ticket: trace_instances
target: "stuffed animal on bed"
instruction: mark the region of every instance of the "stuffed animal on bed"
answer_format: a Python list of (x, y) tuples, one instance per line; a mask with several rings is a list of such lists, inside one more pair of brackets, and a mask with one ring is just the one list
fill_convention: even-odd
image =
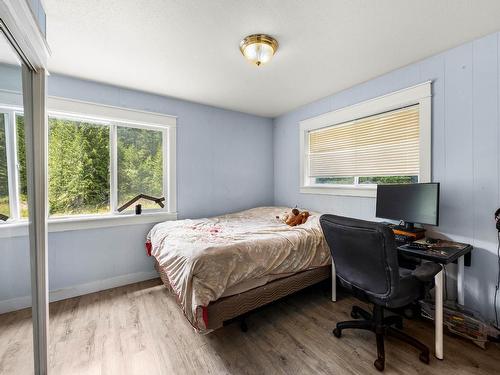
[(310, 215), (311, 214), (307, 211), (299, 211), (297, 208), (293, 208), (290, 213), (286, 213), (280, 217), (276, 217), (288, 225), (293, 227), (305, 223)]

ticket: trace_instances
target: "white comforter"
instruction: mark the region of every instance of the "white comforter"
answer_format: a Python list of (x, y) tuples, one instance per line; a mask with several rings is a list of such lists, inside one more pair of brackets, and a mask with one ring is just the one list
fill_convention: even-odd
[(225, 290), (242, 282), (267, 276), (291, 273), (326, 265), (330, 263), (330, 254), (319, 223), (319, 214), (313, 212), (306, 223), (296, 227), (289, 227), (275, 217), (291, 210), (285, 207), (263, 207), (206, 219), (169, 221), (155, 225), (149, 233), (148, 238), (152, 245), (152, 254), (166, 271), (171, 287), (176, 294), (187, 318), (198, 331), (207, 331), (202, 316), (202, 308), (222, 296)]

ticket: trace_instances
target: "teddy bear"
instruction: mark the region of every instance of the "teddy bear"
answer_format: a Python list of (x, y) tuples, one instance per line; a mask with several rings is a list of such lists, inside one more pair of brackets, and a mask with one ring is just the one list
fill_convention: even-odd
[(286, 213), (281, 217), (276, 217), (288, 225), (293, 227), (305, 223), (310, 215), (311, 214), (307, 211), (300, 211), (296, 208), (293, 208), (290, 213)]

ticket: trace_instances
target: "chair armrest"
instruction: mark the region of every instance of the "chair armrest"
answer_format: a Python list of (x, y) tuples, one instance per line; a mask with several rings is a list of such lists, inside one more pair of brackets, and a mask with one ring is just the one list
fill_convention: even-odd
[(442, 266), (439, 264), (432, 262), (426, 262), (419, 266), (414, 270), (412, 271), (412, 275), (416, 277), (418, 279), (423, 282), (431, 282), (434, 277), (437, 274), (442, 270)]

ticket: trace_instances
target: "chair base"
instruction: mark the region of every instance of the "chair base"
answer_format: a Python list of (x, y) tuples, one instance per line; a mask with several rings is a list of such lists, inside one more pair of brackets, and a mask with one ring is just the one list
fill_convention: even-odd
[(424, 363), (428, 364), (430, 360), (429, 349), (424, 344), (412, 337), (401, 331), (403, 327), (403, 319), (399, 316), (392, 316), (384, 317), (384, 309), (382, 306), (374, 305), (373, 314), (357, 306), (353, 306), (350, 316), (354, 319), (362, 318), (363, 320), (344, 321), (337, 323), (336, 328), (332, 331), (335, 337), (340, 338), (344, 329), (360, 329), (372, 331), (376, 334), (377, 350), (377, 358), (374, 363), (375, 368), (380, 371), (383, 371), (385, 367), (385, 359), (384, 336), (389, 335), (409, 344), (420, 351), (419, 359)]

